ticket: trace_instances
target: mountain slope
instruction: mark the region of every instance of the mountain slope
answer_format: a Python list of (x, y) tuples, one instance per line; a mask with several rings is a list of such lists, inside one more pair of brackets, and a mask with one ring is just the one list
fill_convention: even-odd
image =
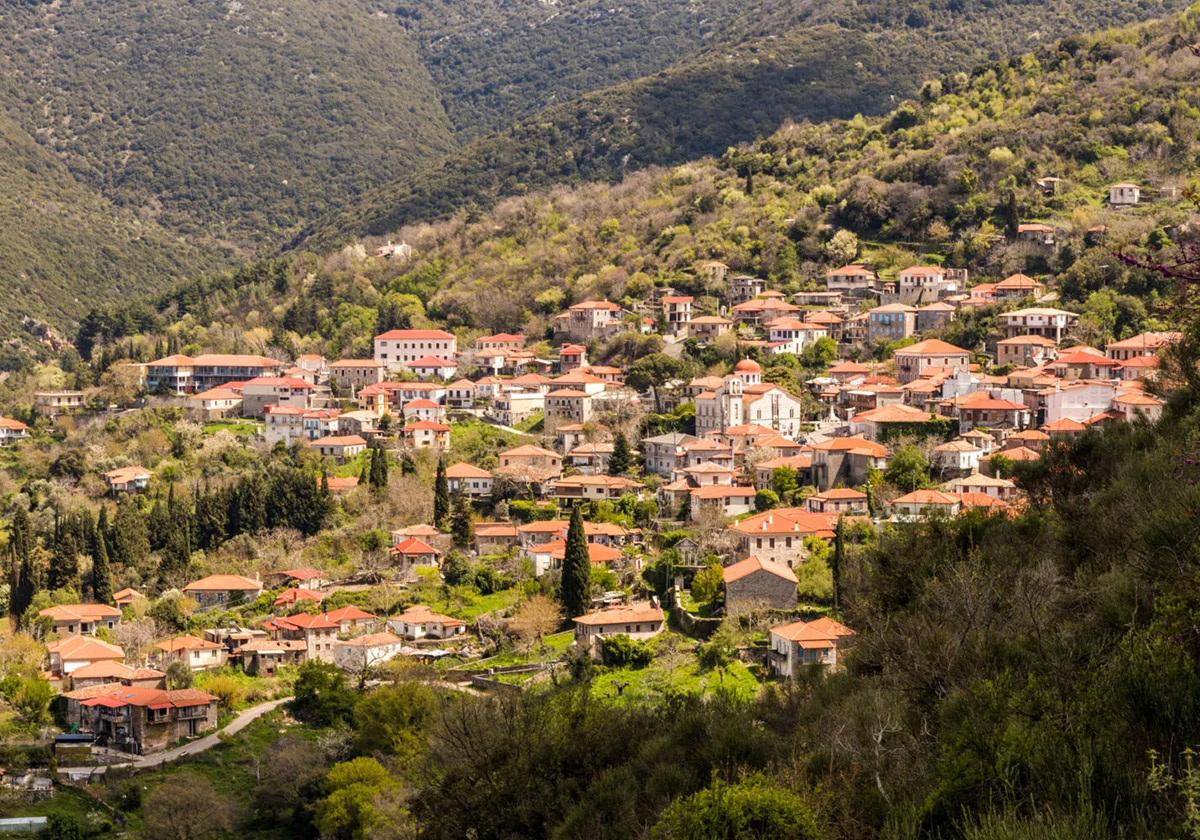
[(451, 148), (451, 129), (434, 86), (411, 40), (390, 18), (372, 13), (356, 0), (280, 0), (269, 5), (240, 0), (131, 0), (116, 5), (98, 0), (71, 0), (46, 4), (4, 5), (0, 10), (0, 100), (9, 116), (58, 155), (79, 178), (114, 201), (153, 214), (174, 230), (236, 240), (258, 241), (336, 207), (362, 189), (400, 176), (411, 168), (438, 158)]
[(75, 181), (65, 167), (6, 117), (0, 117), (0, 259), (0, 336), (12, 336), (21, 318), (27, 316), (63, 328), (99, 303), (114, 303), (161, 289), (190, 272), (222, 265), (226, 257), (213, 250), (194, 247), (169, 234), (152, 221), (140, 220), (128, 211), (117, 208)]
[(1019, 51), (1040, 40), (1157, 16), (1183, 4), (1169, 1), (1130, 5), (1059, 1), (1037, 4), (1010, 2), (940, 4), (915, 3), (862, 6), (848, 2), (828, 4), (817, 16), (806, 5), (783, 2), (757, 8), (726, 28), (726, 42), (716, 44), (660, 73), (552, 107), (504, 131), (484, 137), (437, 166), (368, 193), (356, 207), (309, 226), (293, 245), (310, 237), (323, 247), (361, 234), (382, 234), (410, 222), (440, 217), (467, 203), (486, 207), (499, 198), (559, 182), (616, 177), (631, 168), (691, 159), (769, 133), (788, 119), (825, 119), (883, 111), (895, 100), (913, 94), (923, 80)]

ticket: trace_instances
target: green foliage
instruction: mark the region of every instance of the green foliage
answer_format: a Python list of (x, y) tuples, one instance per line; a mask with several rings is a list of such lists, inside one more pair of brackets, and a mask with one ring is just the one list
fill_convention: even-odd
[(435, 480), (433, 521), (436, 527), (443, 527), (450, 513), (450, 499), (448, 482), (444, 460), (439, 458)]
[(622, 476), (629, 472), (633, 465), (633, 457), (628, 440), (624, 432), (618, 432), (614, 440), (614, 448), (608, 464), (608, 474), (615, 476)]
[(317, 807), (315, 823), (323, 836), (343, 840), (365, 840), (370, 837), (374, 826), (381, 820), (378, 804), (380, 796), (396, 787), (396, 783), (381, 764), (373, 758), (361, 757), (335, 765), (326, 776), (326, 784), (329, 794)]
[(583, 615), (591, 604), (591, 566), (580, 507), (576, 506), (572, 513), (568, 530), (562, 573), (561, 588), (561, 595), (567, 618)]
[(705, 604), (713, 602), (721, 595), (723, 584), (723, 568), (720, 563), (714, 562), (695, 575), (692, 582), (691, 591), (692, 596), (697, 602)]
[(902, 493), (908, 493), (928, 486), (930, 480), (928, 460), (918, 447), (908, 444), (898, 448), (890, 458), (883, 476), (887, 482), (900, 489)]
[(648, 642), (635, 640), (625, 634), (603, 636), (601, 642), (604, 664), (614, 668), (643, 668), (648, 666), (653, 659), (653, 651)]
[(373, 689), (360, 698), (354, 708), (353, 720), (358, 739), (358, 748), (364, 753), (382, 750), (409, 764), (423, 752), (423, 729), (431, 720), (437, 709), (436, 697), (428, 687), (413, 680), (391, 686), (386, 685)]
[(355, 707), (355, 693), (347, 686), (344, 672), (335, 665), (316, 661), (308, 661), (298, 668), (291, 707), (294, 715), (315, 725), (326, 726), (349, 719)]
[(675, 800), (651, 830), (652, 840), (705, 840), (718, 837), (730, 840), (818, 840), (822, 836), (812, 810), (799, 796), (761, 776), (755, 776), (730, 786), (718, 778), (709, 789)]
[(779, 506), (780, 502), (780, 496), (773, 490), (765, 488), (757, 491), (755, 495), (755, 510), (761, 512), (773, 509)]

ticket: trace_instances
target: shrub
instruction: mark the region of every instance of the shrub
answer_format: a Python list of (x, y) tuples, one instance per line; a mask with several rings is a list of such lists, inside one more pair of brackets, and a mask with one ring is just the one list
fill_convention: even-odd
[(642, 668), (648, 666), (653, 659), (653, 653), (649, 644), (644, 641), (635, 641), (629, 635), (621, 634), (602, 638), (602, 644), (603, 658), (606, 665), (617, 668)]

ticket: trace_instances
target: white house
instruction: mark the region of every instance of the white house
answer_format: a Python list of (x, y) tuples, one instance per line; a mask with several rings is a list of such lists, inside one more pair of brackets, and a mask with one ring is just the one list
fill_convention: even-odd
[(374, 359), (376, 363), (391, 369), (399, 369), (410, 363), (432, 355), (445, 359), (453, 359), (457, 351), (457, 340), (453, 334), (440, 330), (390, 330), (374, 337)]
[(1109, 187), (1109, 203), (1113, 206), (1133, 206), (1138, 204), (1140, 200), (1140, 187), (1136, 184), (1125, 182), (1114, 184)]
[(770, 629), (770, 647), (768, 659), (772, 672), (787, 678), (795, 678), (805, 664), (817, 664), (832, 668), (838, 667), (837, 656), (839, 645), (843, 646), (855, 632), (827, 616), (809, 622), (799, 621)]
[(616, 635), (627, 635), (633, 639), (639, 640), (651, 638), (661, 633), (664, 627), (664, 613), (661, 607), (650, 603), (638, 603), (607, 609), (574, 618), (576, 640), (582, 644), (588, 643), (592, 638)]
[(400, 653), (404, 646), (404, 640), (389, 632), (377, 632), (334, 643), (334, 663), (341, 668), (352, 673), (358, 673), (374, 666), (388, 661)]
[(392, 631), (403, 638), (413, 640), (425, 638), (446, 639), (466, 633), (466, 625), (464, 621), (434, 612), (426, 605), (415, 605), (388, 620), (387, 624)]

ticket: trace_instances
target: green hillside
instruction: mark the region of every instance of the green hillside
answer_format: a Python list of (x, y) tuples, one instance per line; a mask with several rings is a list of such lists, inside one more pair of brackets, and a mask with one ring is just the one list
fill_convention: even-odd
[(0, 117), (0, 253), (0, 336), (11, 337), (20, 320), (27, 316), (60, 328), (71, 323), (96, 304), (120, 301), (167, 287), (189, 273), (219, 265), (228, 257), (212, 249), (194, 247), (153, 222), (118, 208), (75, 181), (65, 167), (6, 117)]
[(285, 1), (271, 5), (225, 0), (134, 0), (115, 5), (97, 0), (73, 0), (63, 3), (0, 6), (0, 102), (9, 116), (64, 161), (79, 179), (117, 203), (156, 218), (173, 230), (248, 243), (272, 238), (305, 220), (339, 207), (362, 189), (395, 179), (449, 151), (451, 131), (435, 88), (413, 43), (398, 25), (355, 0)]
[(1084, 4), (1054, 0), (1048, 3), (871, 4), (834, 3), (812, 12), (807, 4), (769, 3), (749, 11), (723, 28), (715, 43), (659, 73), (548, 108), (506, 130), (484, 137), (439, 165), (368, 193), (351, 209), (308, 228), (304, 233), (325, 247), (354, 235), (384, 233), (409, 222), (439, 217), (465, 205), (488, 206), (500, 197), (520, 194), (554, 183), (616, 177), (633, 168), (693, 159), (774, 131), (787, 120), (821, 120), (883, 111), (915, 91), (925, 79), (1027, 49), (1054, 38), (1153, 17), (1183, 5), (1169, 2), (1141, 4)]

